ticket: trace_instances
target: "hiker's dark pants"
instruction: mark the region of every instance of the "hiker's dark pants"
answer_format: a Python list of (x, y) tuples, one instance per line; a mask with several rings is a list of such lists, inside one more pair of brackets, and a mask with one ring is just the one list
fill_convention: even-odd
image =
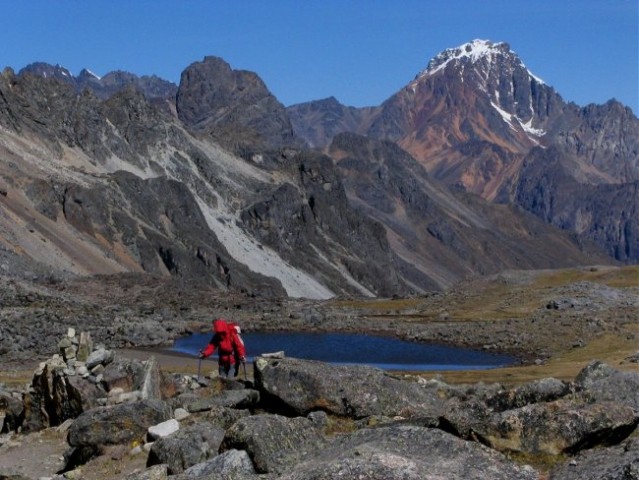
[(218, 369), (220, 377), (224, 377), (228, 378), (229, 376), (231, 365), (230, 363), (219, 363), (219, 369)]

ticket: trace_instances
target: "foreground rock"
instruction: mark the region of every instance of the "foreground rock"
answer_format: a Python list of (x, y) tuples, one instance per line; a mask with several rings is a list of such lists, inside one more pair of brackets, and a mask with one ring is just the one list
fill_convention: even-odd
[(575, 387), (590, 401), (615, 401), (627, 404), (636, 410), (639, 410), (639, 374), (637, 371), (633, 372), (627, 372), (619, 371), (599, 361), (594, 361), (585, 367), (575, 379)]
[(513, 451), (531, 453), (544, 453), (555, 455), (577, 451), (597, 445), (609, 445), (616, 444), (634, 430), (639, 420), (639, 414), (628, 406), (612, 402), (606, 402), (595, 404), (575, 404), (570, 401), (559, 401), (530, 405), (494, 415), (482, 425), (478, 425), (477, 434), (482, 442), (500, 451)]
[(171, 416), (170, 408), (166, 403), (160, 400), (143, 400), (138, 402), (123, 404), (110, 407), (99, 407), (85, 412), (76, 419), (71, 426), (68, 436), (68, 442), (73, 447), (114, 445), (136, 441), (143, 442), (150, 427), (168, 420)]
[(224, 437), (224, 430), (208, 422), (202, 422), (180, 430), (155, 442), (151, 448), (146, 466), (165, 464), (170, 474), (177, 474), (192, 466), (203, 462), (218, 455), (220, 445)]
[(57, 344), (59, 352), (40, 364), (34, 372), (30, 387), (23, 396), (22, 408), (12, 410), (5, 422), (9, 425), (19, 426), (23, 432), (32, 432), (59, 425), (70, 419), (74, 419), (84, 412), (100, 406), (138, 401), (144, 399), (160, 399), (162, 395), (162, 379), (158, 365), (153, 357), (145, 362), (117, 358), (115, 352), (100, 346), (94, 350), (90, 335), (83, 331), (78, 338), (74, 328), (69, 328), (67, 334)]
[(259, 357), (255, 362), (255, 379), (257, 388), (265, 393), (265, 399), (297, 415), (304, 415), (315, 410), (322, 410), (335, 415), (357, 418), (361, 418), (374, 415), (411, 417), (416, 416), (427, 416), (436, 417), (441, 414), (444, 403), (435, 390), (426, 388), (417, 384), (399, 380), (388, 375), (381, 370), (363, 366), (327, 366), (322, 362), (306, 361), (292, 358), (276, 359)]
[(412, 426), (392, 426), (372, 429), (364, 429), (334, 441), (328, 448), (316, 453), (315, 458), (299, 465), (292, 472), (281, 477), (288, 480), (326, 480), (338, 478), (399, 479), (413, 480), (440, 479), (458, 480), (488, 478), (495, 480), (538, 480), (538, 473), (530, 467), (517, 465), (508, 460), (504, 456), (477, 443), (467, 442), (436, 429)]
[(582, 452), (573, 459), (553, 469), (549, 480), (633, 480), (639, 478), (639, 438), (634, 438), (614, 447), (602, 449), (593, 449)]
[[(92, 461), (116, 447), (124, 459), (135, 456), (145, 461), (146, 469), (127, 476), (128, 480), (259, 479), (320, 480), (337, 478), (412, 479), (591, 479), (625, 480), (638, 478), (639, 450), (635, 433), (639, 417), (636, 407), (634, 386), (639, 380), (639, 372), (623, 373), (598, 361), (586, 366), (572, 383), (547, 378), (505, 390), (500, 384), (450, 385), (436, 379), (396, 378), (374, 368), (344, 367), (290, 358), (257, 358), (254, 365), (254, 384), (211, 378), (203, 385), (189, 377), (164, 375), (153, 361), (137, 362), (100, 352), (94, 374), (106, 405), (89, 408), (63, 424), (69, 428), (64, 463), (65, 478), (83, 478)], [(9, 423), (5, 412), (4, 426), (8, 447), (16, 430), (37, 425), (16, 413)], [(515, 451), (535, 465), (540, 459), (557, 465), (541, 471), (510, 458)], [(1, 395), (6, 412), (19, 410), (16, 396)], [(77, 405), (88, 405), (93, 393), (77, 389)], [(35, 373), (42, 392), (47, 393), (44, 370)], [(0, 436), (0, 476), (15, 473), (2, 470), (2, 455), (6, 449)], [(172, 377), (172, 388), (159, 388)], [(64, 382), (79, 376), (63, 373)], [(25, 404), (34, 396), (24, 395)]]
[(228, 430), (224, 442), (225, 447), (248, 451), (256, 470), (261, 473), (281, 473), (292, 468), (303, 459), (315, 455), (317, 451), (323, 444), (325, 440), (311, 420), (299, 417), (295, 418), (288, 418), (278, 415), (257, 415), (241, 419)]

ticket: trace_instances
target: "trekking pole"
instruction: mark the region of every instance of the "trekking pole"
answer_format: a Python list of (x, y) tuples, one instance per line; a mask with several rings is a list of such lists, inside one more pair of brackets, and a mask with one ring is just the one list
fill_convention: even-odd
[(201, 367), (202, 359), (200, 356), (198, 363), (197, 381), (199, 382), (200, 381), (200, 377)]
[(243, 368), (245, 379), (245, 381), (247, 381), (247, 377), (245, 361), (242, 361)]

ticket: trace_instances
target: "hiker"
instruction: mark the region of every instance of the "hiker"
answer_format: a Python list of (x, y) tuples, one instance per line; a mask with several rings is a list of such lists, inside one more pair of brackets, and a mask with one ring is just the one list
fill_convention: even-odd
[(239, 327), (229, 323), (223, 319), (217, 319), (212, 322), (212, 328), (214, 333), (209, 343), (204, 349), (200, 351), (199, 358), (206, 358), (213, 354), (217, 348), (219, 357), (218, 366), (220, 376), (228, 377), (230, 372), (231, 366), (234, 366), (234, 376), (237, 377), (239, 373), (239, 364), (245, 361), (245, 347), (238, 333)]

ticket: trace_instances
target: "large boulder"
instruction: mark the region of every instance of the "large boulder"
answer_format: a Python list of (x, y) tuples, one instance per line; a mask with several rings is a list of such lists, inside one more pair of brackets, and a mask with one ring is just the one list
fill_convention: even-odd
[(74, 421), (69, 430), (68, 437), (68, 443), (73, 447), (96, 447), (106, 445), (122, 444), (136, 440), (144, 441), (148, 428), (171, 418), (171, 411), (167, 404), (159, 400), (143, 400), (137, 402), (120, 404), (114, 406), (100, 407), (84, 412)]
[(168, 476), (167, 465), (156, 465), (141, 471), (135, 471), (125, 477), (125, 480), (167, 480)]
[(430, 416), (437, 417), (442, 411), (444, 402), (434, 389), (430, 389), (416, 383), (398, 380), (375, 368), (364, 366), (337, 366), (315, 361), (303, 360), (291, 358), (277, 359), (258, 357), (255, 362), (255, 380), (257, 388), (264, 393), (264, 401), (271, 401), (298, 415), (304, 415), (315, 410), (322, 410), (333, 414), (357, 419), (374, 415), (397, 416), (409, 417), (416, 416)]
[(634, 438), (616, 446), (604, 449), (592, 449), (581, 452), (572, 459), (552, 469), (550, 473), (550, 480), (630, 480), (639, 479), (639, 438)]
[(483, 422), (475, 424), (475, 432), (482, 442), (500, 451), (514, 451), (532, 453), (545, 453), (555, 455), (562, 453), (571, 453), (600, 444), (608, 445), (618, 443), (633, 431), (639, 421), (639, 414), (630, 407), (619, 403), (605, 402), (594, 404), (576, 404), (572, 401), (560, 400), (555, 402), (535, 404), (493, 415), (488, 422)]
[(118, 388), (128, 392), (141, 389), (143, 384), (145, 365), (141, 360), (129, 359), (117, 356), (107, 365), (102, 373), (102, 383), (108, 391)]
[(470, 440), (476, 440), (475, 432), (483, 429), (485, 425), (489, 424), (494, 413), (483, 401), (473, 398), (464, 401), (455, 397), (446, 402), (445, 412), (439, 419), (439, 428), (462, 438)]
[(570, 393), (570, 385), (560, 380), (553, 378), (544, 378), (507, 390), (501, 391), (486, 399), (486, 404), (496, 411), (503, 411), (522, 407), (534, 403), (555, 401)]
[(216, 425), (206, 422), (202, 422), (183, 428), (168, 436), (158, 439), (152, 446), (147, 461), (147, 466), (166, 464), (170, 474), (177, 474), (192, 466), (203, 462), (218, 455), (220, 446), (224, 437), (224, 431)]
[(250, 411), (245, 409), (240, 410), (238, 409), (220, 406), (213, 406), (206, 414), (207, 420), (217, 425), (223, 429), (226, 430), (240, 419), (250, 416)]
[(364, 429), (343, 437), (337, 437), (330, 445), (308, 457), (306, 461), (292, 468), (278, 478), (289, 480), (331, 480), (337, 478), (395, 479), (412, 480), (461, 480), (487, 478), (494, 480), (538, 480), (539, 474), (530, 467), (518, 465), (510, 461), (500, 453), (473, 442), (467, 442), (440, 430), (414, 426), (391, 426), (372, 429)]
[(231, 449), (211, 459), (193, 466), (185, 470), (183, 474), (176, 477), (176, 480), (183, 480), (202, 477), (209, 478), (213, 475), (219, 475), (225, 478), (230, 478), (235, 479), (242, 475), (251, 475), (256, 473), (251, 459), (246, 451)]
[(314, 454), (316, 450), (322, 446), (325, 441), (313, 422), (306, 418), (299, 417), (291, 418), (270, 414), (261, 414), (240, 419), (227, 430), (223, 445), (223, 449), (231, 449), (246, 450), (251, 458), (256, 470), (261, 473), (280, 473), (291, 468), (300, 461)]
[(259, 401), (259, 392), (251, 389), (246, 389), (242, 390), (226, 390), (217, 395), (212, 398), (212, 404), (215, 406), (219, 406), (240, 409), (253, 408)]
[(599, 361), (593, 361), (585, 367), (581, 371), (577, 376), (574, 383), (578, 391), (582, 393), (588, 401), (613, 401), (627, 404), (639, 411), (639, 371), (620, 371), (606, 364)]
[(112, 362), (115, 357), (115, 353), (111, 350), (108, 350), (103, 347), (94, 351), (89, 354), (85, 363), (87, 368), (90, 370), (99, 365), (107, 365)]

